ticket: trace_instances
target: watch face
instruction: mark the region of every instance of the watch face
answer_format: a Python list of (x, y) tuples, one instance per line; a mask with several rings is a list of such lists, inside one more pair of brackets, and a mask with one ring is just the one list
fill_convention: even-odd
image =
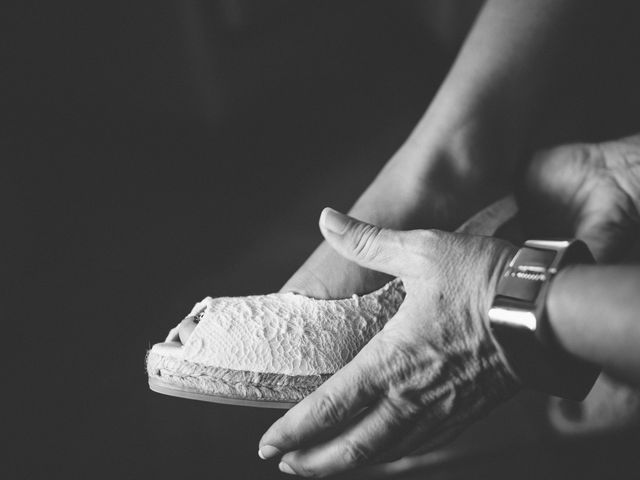
[(521, 249), (512, 260), (498, 287), (498, 292), (500, 296), (516, 299), (520, 301), (534, 303), (541, 289), (548, 277), (548, 269), (555, 259), (557, 252), (549, 250), (526, 247)]
[(598, 374), (598, 369), (566, 354), (555, 342), (550, 332), (548, 320), (544, 311), (544, 298), (550, 279), (563, 264), (580, 263), (593, 263), (593, 259), (584, 243), (570, 240), (528, 240), (511, 261), (500, 279), (489, 315), (491, 327), (496, 339), (503, 349), (510, 365), (525, 385), (555, 395), (580, 400), (587, 394)]
[(526, 247), (519, 250), (518, 254), (514, 258), (511, 263), (520, 267), (528, 267), (538, 269), (545, 271), (551, 266), (558, 252), (553, 250)]

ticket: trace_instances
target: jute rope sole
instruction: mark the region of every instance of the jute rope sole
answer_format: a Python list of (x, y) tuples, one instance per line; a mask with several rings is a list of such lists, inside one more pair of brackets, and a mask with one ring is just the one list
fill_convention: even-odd
[(150, 389), (158, 393), (190, 399), (227, 404), (267, 408), (290, 408), (322, 384), (331, 375), (293, 376), (279, 374), (252, 372), (219, 368), (194, 363), (150, 352), (147, 358), (147, 367)]

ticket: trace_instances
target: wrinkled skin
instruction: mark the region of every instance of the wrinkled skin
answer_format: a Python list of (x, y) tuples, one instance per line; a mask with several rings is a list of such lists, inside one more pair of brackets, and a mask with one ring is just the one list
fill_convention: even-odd
[(623, 139), (604, 143), (564, 145), (538, 153), (534, 158), (525, 176), (525, 186), (522, 204), (529, 227), (536, 235), (557, 236), (575, 236), (584, 240), (599, 261), (618, 261), (628, 254), (629, 248), (640, 241), (640, 134)]
[[(327, 210), (323, 214), (321, 228), (326, 239), (340, 254), (360, 265), (401, 278), (406, 288), (406, 298), (398, 312), (352, 361), (275, 423), (265, 434), (260, 442), (261, 452), (283, 453), (281, 470), (305, 476), (325, 476), (366, 464), (398, 458), (420, 447), (437, 445), (451, 438), (467, 425), (485, 414), (516, 391), (518, 383), (510, 371), (489, 332), (484, 313), (490, 305), (499, 275), (516, 248), (507, 242), (492, 238), (423, 230), (403, 232), (381, 229)], [(327, 217), (342, 219), (347, 225), (342, 235), (331, 231)]]

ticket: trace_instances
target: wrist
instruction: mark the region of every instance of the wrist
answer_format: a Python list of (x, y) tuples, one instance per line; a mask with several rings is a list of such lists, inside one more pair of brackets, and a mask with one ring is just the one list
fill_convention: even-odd
[(484, 120), (484, 115), (458, 124), (437, 121), (429, 112), (407, 140), (385, 166), (369, 188), (358, 200), (349, 213), (353, 216), (377, 225), (398, 229), (421, 228), (435, 228), (445, 230), (454, 230), (475, 213), (511, 191), (517, 143), (507, 136), (496, 135), (499, 129)]
[(508, 385), (511, 393), (522, 386), (522, 382), (508, 360), (506, 352), (493, 334), (488, 314), (497, 290), (498, 283), (509, 263), (518, 251), (517, 247), (509, 242), (497, 239), (491, 239), (491, 244), (487, 245), (494, 250), (487, 270), (486, 281), (480, 293), (477, 312), (478, 320), (476, 324), (482, 329), (486, 341), (484, 350), (486, 359), (491, 366), (493, 376), (501, 379), (504, 385)]
[(494, 141), (477, 130), (471, 129), (451, 132), (436, 139), (417, 143), (410, 139), (403, 148), (399, 160), (407, 170), (412, 172), (412, 179), (425, 193), (424, 201), (432, 206), (434, 222), (428, 226), (450, 230), (454, 229), (478, 211), (512, 191), (515, 164), (511, 147), (500, 141)]
[(476, 111), (452, 114), (432, 105), (407, 140), (403, 148), (408, 154), (409, 159), (413, 164), (413, 168), (418, 169), (423, 181), (431, 184), (432, 189), (438, 190), (438, 180), (442, 186), (440, 190), (467, 192), (474, 195), (481, 194), (487, 197), (487, 192), (501, 190), (492, 200), (504, 193), (512, 182), (519, 159), (524, 158), (527, 148), (522, 136), (513, 133), (513, 120), (506, 121), (502, 115), (492, 112), (488, 108)]
[(496, 295), (499, 283), (510, 262), (514, 257), (518, 251), (518, 247), (505, 240), (493, 239), (496, 244), (497, 250), (489, 267), (487, 281), (480, 301), (479, 310), (483, 323), (489, 332), (491, 332), (491, 327), (488, 313)]
[(454, 145), (473, 155), (474, 162), (483, 163), (487, 166), (497, 163), (503, 166), (504, 160), (514, 159), (514, 154), (522, 152), (528, 140), (527, 133), (531, 131), (529, 118), (525, 109), (512, 99), (507, 86), (500, 88), (487, 88), (480, 90), (457, 87), (451, 82), (446, 82), (438, 93), (410, 136), (409, 141), (423, 148), (436, 144)]
[(573, 354), (562, 346), (550, 320), (547, 308), (549, 291), (559, 272), (572, 265), (593, 263), (593, 257), (583, 242), (574, 240), (528, 240), (513, 258), (501, 276), (493, 303), (488, 313), (494, 338), (501, 346), (513, 370), (526, 385), (542, 391), (567, 398), (582, 399), (589, 391), (599, 372), (597, 367)]

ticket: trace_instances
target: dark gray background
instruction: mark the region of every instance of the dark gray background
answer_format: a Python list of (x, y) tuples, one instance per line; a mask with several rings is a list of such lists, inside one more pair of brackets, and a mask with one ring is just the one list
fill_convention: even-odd
[[(209, 405), (163, 397), (147, 391), (144, 353), (202, 297), (270, 292), (278, 289), (321, 239), (315, 223), (324, 205), (346, 210), (409, 133), (441, 81), (474, 10), (473, 5), (458, 12), (435, 2), (346, 2), (245, 1), (159, 2), (24, 2), (3, 5), (0, 153), (5, 172), (2, 176), (5, 300), (2, 304), (8, 358), (3, 393), (11, 459), (4, 466), (11, 478), (269, 478), (277, 475), (275, 466), (258, 462), (256, 441), (278, 412)], [(614, 3), (602, 15), (589, 38), (575, 40), (583, 46), (580, 55), (566, 59), (581, 74), (557, 86), (558, 110), (548, 113), (551, 119), (571, 119), (553, 132), (556, 138), (593, 140), (638, 131), (639, 15), (626, 2)], [(532, 441), (430, 471), (429, 478), (594, 477), (627, 472), (636, 460), (628, 455), (624, 445), (637, 445), (637, 437), (621, 436), (582, 443), (549, 444), (540, 428), (527, 421), (515, 437)], [(508, 426), (489, 427), (498, 437)]]

